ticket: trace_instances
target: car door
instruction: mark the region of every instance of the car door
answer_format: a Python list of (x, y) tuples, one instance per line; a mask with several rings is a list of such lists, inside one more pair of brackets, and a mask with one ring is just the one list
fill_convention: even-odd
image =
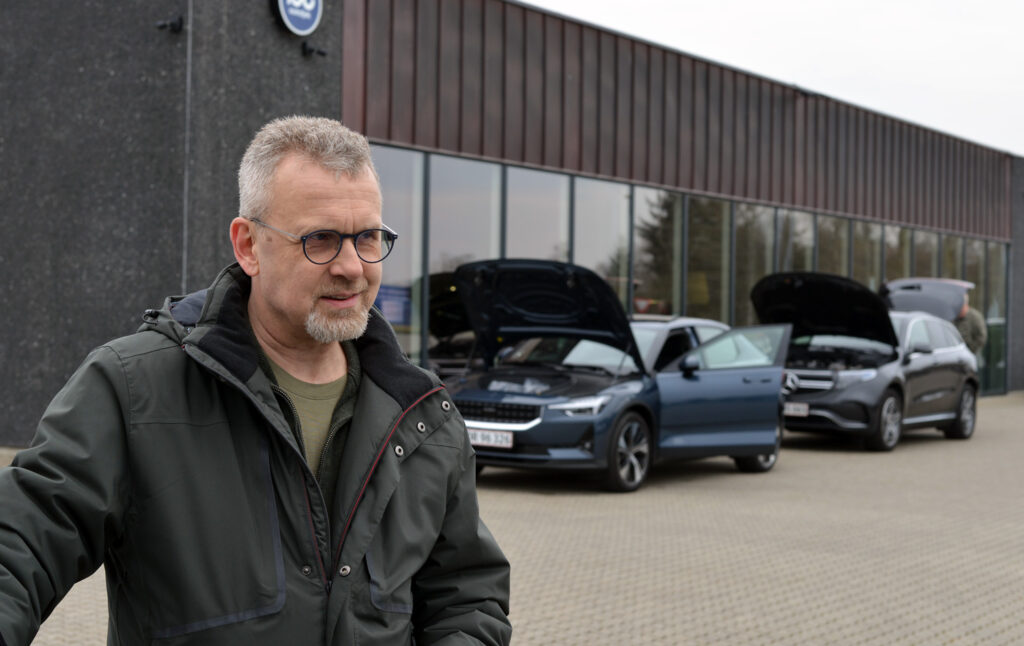
[(663, 457), (697, 457), (730, 453), (730, 448), (755, 446), (767, 449), (774, 445), (776, 426), (779, 420), (781, 381), (791, 328), (788, 323), (732, 329), (695, 348), (656, 375), (661, 404), (659, 447)]
[(937, 399), (941, 398), (941, 386), (937, 371), (933, 345), (925, 321), (919, 317), (909, 320), (903, 344), (903, 369), (906, 398), (904, 416), (909, 420), (932, 414), (938, 407)]

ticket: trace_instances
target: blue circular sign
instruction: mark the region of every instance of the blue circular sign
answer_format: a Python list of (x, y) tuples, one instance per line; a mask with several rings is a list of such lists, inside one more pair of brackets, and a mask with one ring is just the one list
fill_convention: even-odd
[(286, 27), (296, 35), (303, 36), (311, 34), (318, 26), (322, 16), (323, 10), (322, 0), (278, 0), (279, 13)]

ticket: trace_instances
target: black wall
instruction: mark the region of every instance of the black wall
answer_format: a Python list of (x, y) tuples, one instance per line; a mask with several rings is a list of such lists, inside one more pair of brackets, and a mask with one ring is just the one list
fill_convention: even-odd
[[(205, 287), (219, 269), (232, 260), (226, 226), (237, 211), (237, 164), (253, 132), (272, 117), (298, 113), (338, 117), (341, 109), (341, 4), (328, 2), (319, 29), (305, 40), (328, 55), (302, 55), (302, 40), (278, 23), (270, 2), (258, 0), (124, 0), (114, 3), (99, 0), (6, 2), (0, 22), (0, 200), (0, 307), (7, 327), (0, 340), (0, 445), (26, 446), (47, 403), (92, 347), (136, 329), (143, 309), (161, 304), (165, 296)], [(183, 29), (176, 33), (155, 25), (181, 16)]]
[(1008, 289), (1009, 293), (1007, 338), (1008, 356), (1008, 390), (1024, 390), (1024, 338), (1015, 332), (1018, 327), (1017, 323), (1024, 314), (1024, 242), (1024, 158), (1015, 157), (1012, 169), (1012, 193), (1011, 197), (1012, 211), (1014, 215), (1012, 231), (1013, 235), (1010, 249)]

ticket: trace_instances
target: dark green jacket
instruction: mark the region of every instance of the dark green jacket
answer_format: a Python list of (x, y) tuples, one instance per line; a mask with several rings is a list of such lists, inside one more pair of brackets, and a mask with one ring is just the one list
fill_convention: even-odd
[(32, 445), (0, 472), (0, 637), (9, 646), (25, 645), (71, 586), (104, 564), (109, 594), (109, 644), (359, 645), (508, 643), (509, 565), (478, 515), (474, 458), (462, 419), (437, 379), (406, 361), (388, 324), (374, 311), (366, 334), (355, 342), (363, 373), (354, 415), (345, 441), (330, 515), (267, 376), (258, 368), (260, 355), (246, 317), (249, 281), (236, 265), (224, 270), (207, 293), (201, 309), (189, 306), (194, 300), (169, 299), (162, 310), (147, 312), (141, 331), (94, 350), (46, 410)]

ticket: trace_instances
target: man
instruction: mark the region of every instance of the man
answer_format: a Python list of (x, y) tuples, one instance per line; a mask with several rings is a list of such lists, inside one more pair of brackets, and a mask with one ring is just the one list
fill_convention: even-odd
[(365, 138), (328, 119), (293, 117), (272, 122), (260, 130), (246, 152), (239, 171), (240, 213), (229, 225), (236, 263), (223, 271), (208, 289), (146, 312), (140, 331), (94, 350), (46, 410), (32, 445), (0, 473), (0, 642), (10, 646), (28, 644), (42, 622), (73, 584), (104, 564), (107, 578), (110, 644), (496, 644), (508, 644), (509, 565), (478, 515), (474, 458), (461, 417), (437, 379), (406, 361), (392, 330), (373, 305), (381, 280), (381, 266), (397, 236), (382, 223), (379, 185)]
[(968, 348), (973, 354), (978, 355), (987, 340), (987, 327), (983, 316), (977, 309), (970, 307), (967, 293), (965, 291), (962, 307), (957, 318), (954, 322)]

